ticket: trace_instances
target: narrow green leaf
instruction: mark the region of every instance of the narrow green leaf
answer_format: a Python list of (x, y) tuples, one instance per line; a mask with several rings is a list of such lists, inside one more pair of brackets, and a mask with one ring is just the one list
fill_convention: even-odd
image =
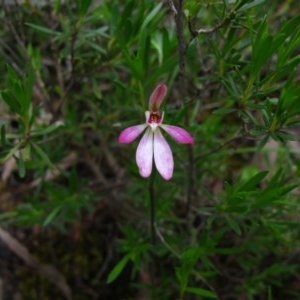
[[(253, 77), (257, 76), (260, 71), (262, 66), (269, 60), (271, 59), (272, 51), (273, 38), (272, 36), (268, 36), (261, 40), (260, 42), (257, 46), (253, 46), (253, 58), (251, 62), (251, 77)], [(254, 50), (254, 47), (257, 47), (257, 51)]]
[(64, 126), (60, 123), (54, 123), (50, 125), (45, 128), (39, 129), (41, 128), (34, 130), (32, 130), (31, 135), (32, 136), (38, 136), (45, 135), (51, 133), (56, 130), (62, 126)]
[(87, 41), (84, 43), (88, 45), (92, 48), (98, 52), (104, 55), (108, 54), (107, 53), (107, 51), (96, 43), (95, 43), (91, 41)]
[(55, 167), (45, 152), (41, 149), (39, 145), (32, 141), (30, 141), (30, 143), (33, 148), (36, 152), (49, 167), (54, 168), (55, 168)]
[(92, 0), (77, 0), (77, 5), (79, 12), (80, 17), (84, 17), (86, 14), (92, 2)]
[(159, 65), (161, 65), (163, 60), (163, 36), (162, 32), (155, 32), (151, 38), (151, 45), (155, 48), (157, 52)]
[(201, 296), (209, 298), (217, 299), (218, 298), (216, 294), (208, 290), (200, 288), (192, 287), (188, 287), (184, 290), (187, 292), (195, 294)]
[(265, 145), (268, 141), (270, 136), (268, 133), (260, 142), (257, 146), (257, 151), (260, 151)]
[(26, 173), (26, 171), (24, 163), (24, 162), (21, 154), (20, 157), (14, 156), (16, 157), (14, 157), (17, 163), (19, 175), (22, 178), (24, 178)]
[(14, 155), (16, 151), (20, 148), (23, 142), (24, 141), (21, 141), (15, 145), (8, 153), (7, 155), (0, 159), (0, 163), (4, 163), (5, 162)]
[(9, 79), (11, 83), (18, 80), (18, 76), (17, 76), (16, 72), (13, 67), (12, 67), (8, 64), (7, 63), (6, 67), (9, 74)]
[(16, 100), (19, 103), (20, 107), (20, 114), (21, 116), (25, 116), (26, 114), (26, 92), (24, 86), (24, 82), (23, 82), (19, 79), (13, 83), (10, 87), (10, 90), (11, 94)]
[(242, 232), (240, 227), (238, 223), (237, 223), (235, 219), (230, 216), (226, 216), (226, 220), (229, 226), (237, 235), (241, 236)]
[(29, 23), (24, 23), (28, 26), (39, 31), (50, 35), (57, 36), (61, 34), (61, 33), (50, 29), (46, 27), (40, 26), (35, 24)]
[(266, 192), (268, 190), (273, 190), (279, 187), (277, 186), (280, 186), (280, 182), (283, 181), (284, 181), (284, 173), (282, 168), (280, 168), (270, 180), (266, 190), (263, 192)]
[(12, 111), (18, 114), (21, 114), (21, 106), (17, 99), (10, 93), (3, 91), (1, 94), (2, 98), (5, 102), (10, 108)]
[(143, 23), (141, 27), (140, 32), (143, 32), (144, 30), (148, 25), (154, 18), (161, 9), (162, 5), (162, 3), (160, 3), (154, 7), (154, 9), (149, 13), (148, 14)]
[(182, 265), (180, 268), (176, 268), (175, 270), (176, 276), (180, 284), (180, 288), (181, 292), (184, 292), (186, 288), (188, 283), (188, 279), (190, 271), (191, 270), (186, 270)]
[(127, 48), (126, 47), (122, 47), (122, 54), (123, 54), (126, 61), (126, 62), (130, 68), (130, 69), (133, 74), (137, 79), (141, 79), (142, 77), (142, 71), (139, 67), (139, 64), (136, 62), (135, 61), (136, 58), (132, 58)]
[(6, 134), (5, 125), (2, 125), (1, 128), (1, 140), (0, 138), (1, 142), (1, 145), (4, 147), (6, 144)]
[(253, 0), (255, 1), (251, 1), (251, 2), (244, 5), (238, 10), (240, 11), (245, 11), (249, 9), (259, 5), (265, 2), (265, 0)]
[(294, 31), (299, 30), (300, 19), (300, 15), (298, 14), (296, 15), (290, 19), (287, 19), (284, 23), (281, 29), (281, 33), (282, 32), (287, 36), (291, 35)]
[(255, 137), (265, 135), (267, 134), (268, 130), (265, 126), (259, 125), (255, 126), (253, 126), (255, 127), (250, 130), (250, 134)]
[(269, 285), (268, 288), (268, 300), (272, 300), (273, 299), (272, 294), (272, 286)]
[(32, 99), (32, 95), (34, 82), (34, 70), (32, 66), (33, 65), (31, 65), (28, 72), (26, 77), (23, 82), (25, 94), (24, 97), (24, 107), (23, 107), (25, 115), (26, 114), (28, 114)]
[(236, 112), (236, 109), (235, 108), (227, 107), (221, 107), (223, 108), (215, 109), (213, 112), (213, 114), (220, 115), (220, 116), (227, 115), (231, 113)]
[(168, 73), (170, 73), (174, 71), (174, 76), (177, 74), (178, 70), (177, 66), (176, 64), (177, 60), (176, 56), (172, 55), (169, 56), (169, 57), (165, 59), (162, 65), (158, 68), (154, 69), (154, 71), (150, 74), (146, 80), (145, 86), (146, 84), (147, 86), (150, 82), (151, 83), (153, 84), (157, 79), (158, 78), (167, 72)]
[(108, 284), (114, 281), (119, 275), (125, 267), (127, 264), (130, 258), (130, 257), (129, 253), (122, 258), (112, 270), (109, 274), (108, 276), (107, 283)]
[(252, 191), (257, 188), (257, 185), (265, 178), (269, 171), (262, 171), (258, 173), (251, 178), (244, 184), (238, 189), (238, 192), (245, 191)]
[(32, 145), (28, 144), (25, 146), (26, 147), (22, 149), (22, 156), (24, 161), (30, 160), (31, 158), (31, 146)]
[(251, 112), (247, 110), (243, 110), (241, 113), (241, 115), (245, 121), (246, 120), (247, 122), (251, 121), (250, 122), (257, 126), (259, 126), (259, 123), (257, 119), (253, 116), (252, 112)]
[(61, 210), (62, 206), (62, 204), (60, 205), (53, 210), (47, 217), (43, 223), (43, 227), (45, 227), (50, 224), (59, 212)]
[(299, 141), (300, 139), (300, 137), (293, 134), (288, 133), (283, 131), (280, 131), (276, 132), (277, 137), (283, 141)]
[[(119, 14), (117, 20), (120, 20), (118, 24), (117, 25), (117, 29), (119, 37), (124, 39), (125, 35), (126, 37), (126, 39), (129, 40), (131, 36), (127, 30), (125, 32), (124, 29), (128, 26), (127, 24), (131, 17), (132, 13), (133, 10), (134, 12), (134, 6), (136, 5), (136, 1), (131, 0), (126, 2), (126, 5), (120, 16)], [(115, 17), (117, 17), (116, 15)]]
[(250, 72), (250, 77), (253, 79), (258, 76), (259, 71), (260, 72), (261, 68), (267, 61), (271, 59), (272, 51), (277, 50), (273, 48), (273, 37), (269, 35), (268, 30), (267, 18), (265, 17), (261, 23), (259, 28), (255, 36), (255, 38), (252, 44), (252, 50), (253, 52), (250, 67), (251, 65)]
[(138, 59), (141, 63), (141, 72), (143, 72), (143, 70), (147, 70), (148, 66), (147, 67), (149, 52), (149, 38), (147, 32), (149, 31), (145, 30), (141, 32), (139, 36), (138, 48), (137, 57)]

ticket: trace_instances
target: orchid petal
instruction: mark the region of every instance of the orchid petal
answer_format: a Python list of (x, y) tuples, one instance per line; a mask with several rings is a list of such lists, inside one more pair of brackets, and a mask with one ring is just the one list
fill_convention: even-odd
[(156, 112), (158, 111), (163, 100), (166, 95), (167, 91), (167, 86), (164, 84), (160, 84), (155, 88), (150, 97), (149, 104), (149, 110), (152, 112)]
[(141, 124), (143, 125), (137, 125), (129, 127), (123, 130), (120, 134), (118, 138), (119, 143), (127, 144), (132, 142), (140, 135), (147, 125), (145, 124)]
[(171, 178), (173, 174), (174, 164), (173, 157), (171, 149), (169, 145), (163, 136), (159, 128), (158, 127), (154, 134), (154, 159), (156, 167), (159, 172), (164, 179), (167, 180), (171, 179)]
[(151, 173), (152, 169), (153, 157), (153, 134), (151, 128), (149, 127), (146, 131), (139, 144), (136, 153), (136, 162), (139, 168), (139, 172), (142, 177), (148, 177)]
[(175, 141), (182, 144), (193, 144), (194, 142), (194, 138), (184, 129), (180, 127), (171, 125), (160, 125), (160, 127), (164, 129), (170, 136), (172, 136)]

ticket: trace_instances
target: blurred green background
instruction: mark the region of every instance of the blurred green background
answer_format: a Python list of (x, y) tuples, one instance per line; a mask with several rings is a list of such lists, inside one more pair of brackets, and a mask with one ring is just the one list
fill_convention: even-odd
[[(140, 0), (119, 1), (97, 0), (2, 1), (0, 11), (0, 125), (1, 129), (0, 164), (0, 299), (91, 299), (136, 300), (158, 299), (284, 300), (300, 299), (300, 274), (299, 179), (300, 167), (299, 118), (300, 9), (298, 1), (230, 0), (217, 1), (181, 0), (168, 1)], [(175, 165), (173, 179), (165, 182), (158, 174), (150, 180), (140, 177), (135, 161), (137, 141), (129, 145), (118, 144), (118, 136), (125, 127), (143, 123), (151, 91), (161, 82), (167, 83), (168, 91), (163, 107), (166, 123), (183, 127), (194, 136), (195, 145), (180, 145), (167, 137), (173, 152)], [(155, 244), (151, 236), (151, 201), (155, 203)]]

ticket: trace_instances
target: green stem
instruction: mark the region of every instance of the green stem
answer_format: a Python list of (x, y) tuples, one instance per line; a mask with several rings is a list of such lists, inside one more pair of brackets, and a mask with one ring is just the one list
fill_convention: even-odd
[(278, 124), (278, 120), (276, 114), (274, 118), (272, 121), (270, 128), (270, 132), (273, 133), (276, 129)]
[(152, 243), (154, 246), (156, 241), (155, 228), (155, 194), (154, 187), (156, 171), (157, 170), (153, 170), (149, 182), (149, 187), (148, 192), (149, 190), (150, 209), (150, 219), (151, 237)]
[(254, 78), (252, 77), (251, 76), (248, 82), (247, 87), (243, 95), (241, 102), (242, 106), (244, 106), (248, 99), (251, 93), (252, 87), (253, 89)]

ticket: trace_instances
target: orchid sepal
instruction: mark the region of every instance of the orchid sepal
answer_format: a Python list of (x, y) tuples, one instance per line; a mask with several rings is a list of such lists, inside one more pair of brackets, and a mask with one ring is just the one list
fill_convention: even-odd
[(184, 129), (178, 126), (170, 125), (160, 125), (160, 127), (166, 131), (175, 141), (181, 144), (194, 144), (194, 138)]
[(123, 130), (120, 134), (118, 138), (118, 142), (124, 144), (128, 144), (134, 141), (144, 130), (147, 126), (147, 124), (142, 124), (140, 125), (135, 125), (127, 128)]
[(167, 93), (167, 86), (164, 84), (159, 84), (154, 90), (151, 95), (149, 101), (149, 110), (152, 112), (158, 112), (162, 102), (165, 97)]

